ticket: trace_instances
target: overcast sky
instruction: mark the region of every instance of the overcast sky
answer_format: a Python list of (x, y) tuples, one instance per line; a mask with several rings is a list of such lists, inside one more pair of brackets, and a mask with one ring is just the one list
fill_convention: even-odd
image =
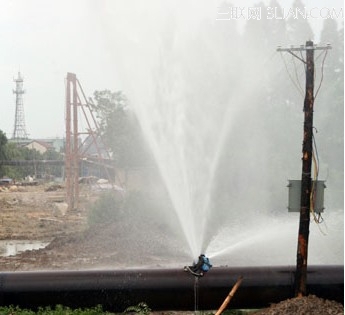
[[(91, 97), (94, 90), (108, 89), (115, 91), (135, 87), (128, 87), (131, 78), (142, 63), (154, 63), (153, 47), (164, 41), (165, 31), (176, 27), (180, 32), (191, 33), (201, 19), (217, 20), (217, 6), (223, 1), (201, 1), (189, 0), (185, 1), (131, 0), (0, 0), (1, 9), (0, 14), (0, 98), (1, 104), (0, 127), (10, 139), (14, 128), (15, 96), (12, 91), (15, 87), (13, 79), (20, 70), (24, 79), (24, 104), (26, 127), (29, 138), (64, 137), (64, 120), (65, 102), (64, 80), (68, 71), (76, 73), (87, 95)], [(336, 8), (343, 8), (343, 0), (318, 1), (314, 0), (304, 0), (305, 6)], [(233, 6), (254, 6), (258, 1), (231, 0)], [(315, 18), (310, 21), (316, 30), (321, 28), (322, 19)], [(291, 6), (292, 1), (279, 1), (286, 7)], [(137, 59), (139, 51), (141, 58)]]

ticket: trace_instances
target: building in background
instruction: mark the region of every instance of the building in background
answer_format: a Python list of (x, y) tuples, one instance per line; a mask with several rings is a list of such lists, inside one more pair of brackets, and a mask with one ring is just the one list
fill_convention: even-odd
[(29, 149), (34, 149), (41, 153), (42, 154), (50, 150), (60, 153), (64, 152), (65, 143), (65, 139), (61, 138), (50, 138), (46, 139), (10, 139), (7, 141), (16, 143), (19, 147), (25, 147)]

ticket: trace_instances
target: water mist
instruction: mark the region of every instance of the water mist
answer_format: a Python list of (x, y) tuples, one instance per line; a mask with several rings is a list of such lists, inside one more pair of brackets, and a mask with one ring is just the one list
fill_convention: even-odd
[[(301, 109), (291, 108), (271, 100), (272, 94), (271, 83), (282, 79), (285, 64), (275, 55), (264, 50), (257, 43), (258, 37), (244, 38), (220, 24), (202, 19), (191, 25), (179, 18), (173, 10), (168, 12), (162, 9), (159, 22), (149, 21), (143, 30), (136, 29), (138, 37), (123, 44), (123, 52), (115, 52), (122, 62), (116, 65), (123, 80), (123, 86), (140, 123), (143, 133), (151, 149), (170, 199), (176, 214), (177, 222), (169, 222), (180, 227), (186, 243), (186, 249), (194, 260), (201, 253), (211, 256), (215, 264), (259, 265), (294, 264), (297, 240), (298, 216), (287, 213), (287, 180), (294, 177), (299, 178), (301, 167), (300, 161), (302, 125), (291, 113), (301, 113)], [(342, 211), (334, 211), (326, 218), (333, 231), (327, 238), (318, 230), (326, 228), (311, 224), (311, 263), (342, 263), (343, 242), (338, 242), (342, 229)], [(320, 244), (324, 244), (322, 254), (318, 255)], [(336, 243), (331, 250), (328, 242)], [(130, 56), (126, 56), (126, 51), (131, 51)]]

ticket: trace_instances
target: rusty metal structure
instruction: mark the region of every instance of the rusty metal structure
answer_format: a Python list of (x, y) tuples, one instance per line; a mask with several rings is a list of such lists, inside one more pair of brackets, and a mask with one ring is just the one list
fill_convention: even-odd
[(79, 170), (78, 137), (77, 98), (76, 79), (76, 75), (72, 73), (67, 73), (66, 92), (66, 127), (65, 162), (66, 191), (66, 201), (70, 210), (78, 207), (79, 187)]
[[(181, 268), (169, 269), (137, 269), (109, 270), (59, 271), (0, 272), (0, 305), (17, 305), (23, 308), (35, 309), (46, 306), (64, 305), (72, 308), (93, 307), (100, 304), (104, 310), (123, 312), (127, 307), (137, 305), (141, 302), (145, 302), (153, 311), (164, 310), (200, 310), (213, 310), (218, 308), (240, 275), (244, 280), (231, 301), (231, 308), (256, 308), (267, 307), (272, 303), (276, 303), (294, 297), (293, 281), (294, 277), (294, 266), (263, 266), (261, 267), (215, 267), (202, 278), (196, 278)], [(308, 292), (321, 298), (334, 300), (344, 304), (344, 266), (310, 266), (308, 270)], [(197, 306), (195, 300), (197, 294)]]
[[(79, 81), (75, 73), (67, 73), (66, 84), (66, 130), (65, 165), (66, 191), (66, 200), (69, 210), (78, 209), (79, 192), (80, 161), (89, 159), (87, 152), (92, 144), (96, 149), (97, 153), (90, 163), (95, 163), (94, 158), (97, 164), (103, 165), (110, 181), (110, 177), (108, 170), (112, 166), (103, 164), (105, 159), (110, 160), (110, 155), (104, 144), (100, 136), (98, 123), (93, 114), (91, 104), (87, 99)], [(87, 125), (87, 130), (81, 130), (79, 122), (79, 117), (83, 118)], [(86, 139), (91, 139), (86, 146), (85, 143)], [(102, 144), (102, 151), (100, 146)]]

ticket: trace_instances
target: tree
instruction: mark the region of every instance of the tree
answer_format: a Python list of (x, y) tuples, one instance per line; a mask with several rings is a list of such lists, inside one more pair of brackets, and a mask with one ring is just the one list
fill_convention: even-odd
[[(8, 141), (6, 135), (0, 129), (0, 160), (9, 161), (27, 161), (50, 160), (62, 160), (62, 155), (54, 150), (49, 150), (42, 154), (37, 150), (19, 146), (17, 143)], [(61, 166), (50, 165), (48, 166), (37, 163), (38, 164), (21, 165), (17, 165), (13, 166), (5, 165), (5, 166), (0, 164), (0, 177), (7, 176), (11, 178), (20, 179), (28, 175), (44, 174), (48, 174), (56, 176), (61, 176)]]
[(101, 131), (104, 141), (111, 150), (113, 154), (113, 158), (117, 166), (126, 168), (127, 167), (145, 166), (149, 161), (149, 156), (145, 141), (143, 139), (140, 127), (134, 113), (130, 110), (126, 96), (120, 91), (116, 92), (112, 92), (109, 90), (105, 90), (101, 91), (95, 91), (94, 96), (96, 104), (92, 109), (96, 111), (100, 124)]
[[(6, 160), (6, 150), (7, 138), (5, 133), (2, 133), (4, 132), (0, 130), (0, 160)], [(0, 175), (1, 177), (4, 176), (4, 171), (3, 166), (0, 165)]]
[(8, 141), (6, 135), (3, 131), (0, 130), (0, 160), (5, 160), (6, 158), (6, 145)]
[[(273, 15), (269, 15), (269, 17), (272, 17), (266, 25), (265, 32), (266, 30), (266, 36), (270, 39), (269, 43), (271, 47), (271, 44), (275, 43), (276, 46), (280, 45), (282, 46), (286, 45), (288, 41), (288, 37), (286, 25), (286, 20), (284, 19), (279, 19), (277, 18)], [(270, 10), (280, 17), (283, 16), (283, 11), (281, 6), (278, 1), (279, 0), (271, 0), (268, 7), (268, 12), (272, 12)]]
[(293, 7), (287, 12), (284, 13), (288, 17), (287, 24), (288, 32), (291, 44), (299, 46), (299, 45), (304, 44), (308, 40), (314, 40), (314, 34), (310, 25), (307, 18), (304, 18), (303, 13), (304, 15), (304, 9), (305, 5), (303, 4), (301, 0), (295, 0), (293, 3)]
[(343, 190), (344, 186), (343, 178), (344, 162), (344, 72), (343, 54), (344, 56), (343, 28), (339, 31), (336, 21), (331, 19), (325, 19), (320, 39), (321, 45), (331, 44), (332, 49), (324, 53), (316, 55), (317, 63), (317, 69), (315, 87), (316, 92), (315, 105), (318, 113), (315, 117), (316, 122), (315, 127), (317, 128), (319, 135), (315, 134), (320, 154), (320, 170), (321, 174), (324, 178), (328, 178), (328, 193), (327, 204), (329, 208), (343, 208), (344, 196)]

